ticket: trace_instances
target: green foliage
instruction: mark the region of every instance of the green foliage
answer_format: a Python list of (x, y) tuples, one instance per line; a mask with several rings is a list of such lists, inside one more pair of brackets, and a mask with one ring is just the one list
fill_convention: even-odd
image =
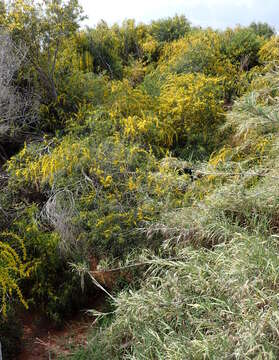
[(141, 40), (143, 40), (146, 36), (147, 30), (145, 25), (143, 24), (136, 25), (135, 20), (129, 19), (123, 22), (121, 26), (114, 25), (112, 29), (118, 37), (120, 41), (120, 57), (124, 60), (124, 64), (128, 64), (131, 58), (136, 59), (142, 57), (142, 50), (140, 44)]
[(120, 26), (116, 24), (110, 28), (106, 22), (102, 21), (94, 28), (80, 34), (78, 46), (79, 51), (82, 56), (82, 66), (84, 70), (90, 70), (99, 73), (106, 72), (111, 78), (116, 79), (122, 78), (123, 72), (123, 66), (128, 65), (131, 59), (138, 59), (143, 56), (143, 52), (141, 44), (144, 40), (146, 36), (146, 27), (143, 25), (137, 25), (136, 27), (135, 21), (130, 19), (123, 22), (124, 23)]
[(237, 64), (243, 69), (250, 69), (255, 66), (259, 64), (258, 53), (261, 47), (264, 43), (264, 40), (252, 29), (239, 27), (234, 30), (228, 29), (224, 34), (223, 39), (221, 47), (221, 51), (226, 57), (230, 59), (233, 64)]
[(254, 22), (252, 22), (249, 27), (250, 28), (258, 35), (263, 37), (266, 39), (268, 39), (272, 37), (276, 32), (273, 26), (272, 28), (268, 23)]
[(183, 15), (181, 16), (175, 15), (174, 17), (170, 17), (166, 19), (161, 19), (156, 21), (152, 21), (150, 29), (151, 34), (157, 41), (162, 42), (170, 42), (178, 39), (185, 36), (191, 29), (190, 23)]
[(95, 290), (91, 284), (87, 281), (84, 293), (80, 298), (80, 281), (79, 277), (73, 274), (68, 263), (70, 260), (79, 262), (80, 258), (76, 256), (66, 256), (59, 245), (60, 237), (56, 232), (52, 231), (51, 226), (45, 221), (38, 222), (40, 215), (37, 206), (33, 205), (26, 209), (14, 225), (14, 229), (17, 233), (25, 235), (25, 244), (27, 252), (27, 260), (31, 259), (34, 265), (29, 277), (21, 282), (21, 287), (30, 309), (35, 309), (40, 311), (57, 326), (61, 325), (73, 314), (87, 303), (89, 298), (95, 294)]
[(82, 18), (82, 10), (77, 0), (70, 0), (66, 3), (61, 0), (52, 1), (44, 0), (35, 3), (33, 0), (13, 0), (8, 7), (4, 23), (6, 28), (11, 34), (14, 41), (19, 42), (23, 42), (28, 50), (29, 65), (32, 67), (32, 71), (36, 74), (41, 94), (47, 102), (52, 101), (56, 101), (58, 96), (56, 78), (55, 74), (57, 58), (61, 49), (63, 41), (72, 37), (76, 32), (79, 27), (78, 23)]
[(108, 26), (105, 22), (100, 22), (96, 28), (89, 31), (85, 39), (86, 41), (85, 49), (87, 50), (92, 57), (93, 66), (94, 70), (98, 73), (106, 71), (108, 75), (112, 78), (118, 78), (122, 76), (122, 64), (121, 59), (119, 56), (120, 48), (119, 40), (114, 32), (110, 30)]

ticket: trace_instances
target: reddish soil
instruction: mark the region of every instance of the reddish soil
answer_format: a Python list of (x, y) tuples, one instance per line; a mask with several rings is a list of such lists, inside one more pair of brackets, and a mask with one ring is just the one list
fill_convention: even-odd
[[(64, 327), (58, 330), (51, 325), (48, 321), (44, 320), (37, 314), (29, 312), (22, 315), (23, 327), (24, 332), (23, 339), (23, 349), (17, 360), (44, 360), (55, 359), (57, 355), (70, 355), (77, 346), (85, 346), (87, 343), (87, 338), (94, 324), (94, 318), (85, 314), (84, 312), (79, 314), (66, 323)], [(90, 305), (90, 307), (101, 311), (104, 300), (102, 297), (97, 299), (93, 305)]]
[[(17, 360), (44, 360), (55, 359), (57, 355), (70, 355), (77, 346), (85, 346), (87, 342), (87, 336), (91, 329), (94, 323), (94, 318), (83, 313), (82, 312), (74, 318), (67, 322), (62, 330), (58, 330), (52, 326), (49, 322), (45, 320), (39, 315), (30, 311), (22, 315), (22, 319), (24, 331), (23, 340), (23, 349)], [(96, 280), (103, 286), (108, 289), (112, 289), (120, 275), (128, 281), (130, 280), (130, 274), (118, 271), (114, 272), (108, 271), (97, 271), (98, 262), (96, 258), (92, 258), (90, 262), (90, 269)], [(92, 300), (92, 303), (88, 305), (87, 309), (95, 309), (101, 311), (105, 302), (105, 294), (101, 293), (98, 298)]]

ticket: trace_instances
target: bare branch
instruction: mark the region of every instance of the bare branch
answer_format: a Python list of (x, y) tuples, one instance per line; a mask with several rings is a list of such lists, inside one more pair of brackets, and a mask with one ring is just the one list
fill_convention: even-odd
[(0, 141), (19, 136), (20, 134), (27, 126), (36, 121), (35, 101), (33, 97), (22, 89), (19, 89), (15, 84), (15, 80), (16, 74), (25, 58), (27, 51), (23, 46), (17, 47), (14, 45), (9, 35), (0, 30)]

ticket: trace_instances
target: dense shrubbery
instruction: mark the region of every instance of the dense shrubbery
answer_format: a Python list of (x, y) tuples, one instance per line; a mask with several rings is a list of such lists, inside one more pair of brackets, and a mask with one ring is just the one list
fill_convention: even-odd
[[(93, 261), (125, 262), (131, 255), (150, 265), (149, 271), (144, 275), (140, 289), (120, 294), (115, 303), (115, 315), (110, 326), (100, 330), (86, 351), (78, 354), (77, 358), (171, 359), (255, 356), (261, 353), (277, 356), (276, 339), (277, 313), (271, 310), (277, 300), (275, 292), (276, 247), (277, 215), (276, 174), (277, 152), (278, 38), (267, 24), (259, 24), (220, 31), (192, 27), (183, 16), (155, 21), (148, 25), (135, 23), (132, 19), (111, 27), (102, 22), (92, 29), (78, 30), (82, 13), (77, 1), (42, 1), (43, 7), (31, 1), (16, 0), (1, 15), (1, 25), (13, 49), (26, 48), (25, 61), (10, 69), (9, 89), (15, 94), (29, 94), (32, 101), (24, 113), (28, 119), (16, 123), (21, 130), (15, 144), (10, 140), (2, 154), (0, 185), (1, 242), (0, 269), (1, 314), (5, 315), (6, 306), (14, 305), (10, 298), (13, 290), (24, 304), (37, 305), (56, 323), (61, 323), (68, 314), (83, 305), (95, 289), (88, 284), (82, 297), (80, 279), (69, 264), (78, 264), (89, 271)], [(7, 119), (4, 131), (13, 140), (14, 122)], [(35, 116), (32, 111), (35, 97), (38, 104)], [(17, 114), (22, 120), (22, 107)]]
[(141, 289), (132, 291), (123, 291), (115, 301), (115, 311), (112, 322), (96, 331), (88, 347), (77, 352), (73, 359), (98, 359), (102, 358), (119, 359), (150, 359), (243, 358), (261, 358), (274, 359), (278, 357), (278, 339), (277, 335), (278, 319), (278, 295), (276, 289), (278, 262), (278, 155), (278, 118), (276, 113), (278, 104), (277, 89), (279, 75), (278, 70), (260, 80), (266, 86), (244, 97), (236, 103), (228, 118), (226, 126), (231, 128), (232, 136), (225, 147), (213, 156), (208, 163), (200, 164), (196, 172), (204, 176), (191, 187), (191, 201), (186, 201), (182, 209), (162, 214), (159, 222), (150, 224), (146, 229), (150, 237), (160, 233), (165, 238), (162, 257), (144, 255), (140, 262), (148, 264), (148, 270), (144, 273)]

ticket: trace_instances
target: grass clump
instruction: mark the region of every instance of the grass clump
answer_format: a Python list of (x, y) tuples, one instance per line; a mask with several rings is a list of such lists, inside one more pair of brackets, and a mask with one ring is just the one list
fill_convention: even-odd
[[(170, 260), (158, 257), (154, 257), (142, 283), (142, 288), (137, 291), (124, 292), (120, 294), (115, 303), (116, 307), (113, 323), (108, 327), (100, 330), (93, 336), (86, 351), (87, 358), (94, 359), (199, 359), (206, 358), (210, 359), (233, 358), (242, 359), (257, 358), (276, 359), (278, 355), (278, 337), (277, 330), (279, 318), (278, 307), (278, 295), (276, 291), (278, 260), (278, 240), (273, 237), (264, 238), (258, 235), (250, 236), (244, 232), (238, 234), (229, 242), (216, 246), (214, 251), (190, 247), (178, 250), (175, 255), (181, 260)], [(80, 359), (84, 349), (73, 358)]]

